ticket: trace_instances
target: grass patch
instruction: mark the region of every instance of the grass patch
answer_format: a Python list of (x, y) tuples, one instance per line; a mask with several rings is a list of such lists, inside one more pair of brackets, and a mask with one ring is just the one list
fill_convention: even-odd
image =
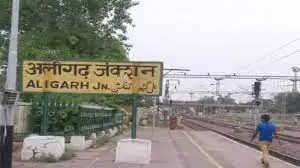
[(106, 136), (98, 137), (97, 138), (95, 144), (93, 146), (94, 148), (98, 148), (104, 145), (108, 142), (109, 142), (110, 137), (109, 139), (109, 137), (105, 135)]
[(76, 157), (75, 151), (71, 150), (66, 150), (66, 151), (62, 156), (60, 159), (60, 161), (65, 161), (70, 160), (74, 157)]
[(71, 150), (66, 150), (65, 152), (60, 159), (54, 158), (56, 157), (52, 155), (48, 156), (43, 156), (37, 159), (38, 158), (33, 158), (32, 161), (34, 162), (49, 163), (54, 163), (62, 161), (66, 161), (70, 160), (74, 157), (76, 156), (75, 151)]
[(49, 156), (45, 157), (47, 156), (43, 156), (38, 159), (33, 159), (33, 161), (39, 162), (50, 163), (54, 163), (60, 161), (58, 160), (52, 155)]

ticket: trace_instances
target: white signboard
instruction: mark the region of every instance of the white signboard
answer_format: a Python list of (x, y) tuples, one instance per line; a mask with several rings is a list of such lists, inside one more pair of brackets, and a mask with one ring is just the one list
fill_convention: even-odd
[(118, 142), (116, 153), (116, 157), (115, 162), (118, 163), (122, 163), (141, 164), (149, 164), (151, 160), (151, 142), (150, 140), (136, 139), (123, 139)]

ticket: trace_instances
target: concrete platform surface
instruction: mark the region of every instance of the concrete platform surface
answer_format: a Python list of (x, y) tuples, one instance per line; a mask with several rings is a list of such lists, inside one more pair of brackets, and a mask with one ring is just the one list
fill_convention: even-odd
[[(215, 133), (203, 130), (201, 131), (193, 131), (185, 128), (185, 131), (179, 130), (170, 131), (165, 128), (156, 128), (153, 137), (151, 128), (140, 128), (138, 131), (138, 138), (152, 140), (152, 159), (149, 165), (142, 166), (143, 168), (261, 168), (260, 159), (260, 152), (256, 150), (237, 143)], [(119, 165), (114, 163), (116, 142), (121, 138), (129, 138), (122, 135), (122, 137), (116, 137), (103, 147), (96, 149), (90, 149), (86, 151), (77, 152), (75, 157), (71, 160), (57, 163), (35, 163), (15, 161), (13, 164), (13, 168), (118, 168), (140, 168), (141, 166), (130, 164), (121, 164)], [(271, 157), (271, 168), (295, 168), (297, 167), (275, 158)]]
[[(224, 168), (258, 168), (262, 167), (260, 160), (261, 153), (259, 151), (238, 143), (220, 135), (213, 132), (207, 131), (188, 131), (188, 134), (195, 140), (196, 140), (199, 145)], [(271, 168), (299, 168), (286, 162), (285, 162), (273, 157), (269, 157)]]
[[(167, 129), (156, 129), (153, 138), (151, 135), (151, 129), (147, 128), (139, 131), (140, 138), (152, 139), (152, 159), (149, 165), (141, 166), (144, 168), (197, 168), (201, 167), (206, 168), (216, 168), (216, 166), (209, 161), (205, 155), (204, 155), (197, 149), (195, 147), (181, 131), (170, 131)], [(112, 163), (111, 158), (115, 157), (113, 153), (109, 153), (109, 154), (99, 159), (91, 168), (111, 168), (115, 167), (120, 166), (120, 168), (136, 168), (140, 167), (139, 165), (125, 164), (117, 165)], [(105, 159), (107, 161), (101, 161)]]
[[(148, 139), (152, 140), (152, 159), (149, 165), (141, 166), (144, 168), (216, 168), (216, 166), (202, 153), (194, 146), (184, 134), (181, 130), (170, 131), (165, 128), (156, 128), (153, 137), (151, 128), (140, 128), (138, 131), (138, 138), (144, 139)], [(125, 168), (137, 168), (141, 167), (140, 165), (126, 164), (121, 164), (119, 165), (114, 163), (115, 155), (115, 146), (117, 139), (112, 142), (104, 147), (97, 149), (90, 149), (86, 151), (76, 153), (77, 156), (71, 160), (62, 162), (54, 163), (35, 163), (15, 161), (13, 164), (13, 168), (118, 168), (116, 167)], [(127, 138), (126, 136), (121, 138)]]

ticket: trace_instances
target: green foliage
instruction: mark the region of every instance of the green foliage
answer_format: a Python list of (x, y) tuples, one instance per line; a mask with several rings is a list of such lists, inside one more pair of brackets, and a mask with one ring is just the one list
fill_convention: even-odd
[[(36, 33), (39, 32), (50, 32), (52, 37), (56, 36), (61, 37), (60, 32), (64, 32), (76, 36), (82, 34), (77, 31), (82, 29), (97, 33), (101, 37), (116, 37), (120, 40), (124, 40), (128, 25), (132, 25), (132, 20), (128, 11), (132, 7), (138, 4), (138, 3), (131, 0), (82, 0), (78, 1), (68, 0), (22, 0), (20, 6), (20, 29), (23, 34), (25, 34), (32, 31)], [(1, 16), (0, 23), (0, 29), (9, 30), (11, 10), (11, 0), (0, 0), (0, 12)]]
[[(20, 31), (19, 42), (19, 65), (24, 60), (49, 60), (96, 61), (128, 61), (128, 51), (130, 48), (126, 41), (128, 39), (126, 35), (128, 26), (134, 26), (132, 19), (128, 10), (139, 3), (132, 0), (22, 0), (20, 3)], [(4, 39), (7, 38), (10, 29), (11, 11), (11, 0), (0, 0), (0, 45), (4, 44)], [(81, 101), (90, 102), (98, 104), (106, 99), (111, 103), (111, 97), (92, 95), (72, 95), (70, 96), (63, 94), (56, 96), (61, 97), (70, 98), (74, 101), (80, 102)], [(21, 95), (22, 101), (28, 101), (39, 95), (26, 93)], [(127, 99), (122, 98), (112, 101), (113, 104), (124, 103)], [(7, 52), (0, 51), (1, 60), (6, 60)], [(21, 81), (21, 71), (19, 71), (18, 81)], [(5, 43), (4, 48), (7, 48), (8, 43)]]
[(217, 101), (215, 101), (213, 95), (212, 97), (206, 96), (198, 100), (199, 103), (204, 104), (213, 104)]
[(9, 0), (0, 0), (0, 17), (1, 15), (0, 20), (0, 30), (8, 30), (10, 25), (10, 21), (11, 5), (11, 1)]
[(288, 92), (284, 93), (280, 93), (274, 97), (274, 106), (273, 108), (274, 112), (279, 112), (283, 110), (283, 106), (285, 105), (287, 114), (288, 113), (299, 113), (300, 111), (300, 103), (299, 105), (300, 99), (300, 93), (296, 92), (298, 93), (291, 92)]
[(98, 148), (104, 145), (108, 142), (109, 142), (109, 137), (106, 135), (105, 135), (101, 137), (97, 137), (95, 145), (92, 147), (97, 148)]
[[(123, 43), (114, 39), (106, 39), (94, 38), (90, 37), (82, 38), (76, 42), (76, 46), (69, 46), (68, 44), (68, 37), (64, 37), (62, 32), (61, 38), (65, 38), (60, 41), (58, 37), (54, 37), (55, 41), (52, 39), (46, 39), (47, 37), (43, 38), (42, 39), (43, 35), (31, 37), (29, 38), (25, 37), (20, 44), (19, 51), (19, 60), (56, 60), (65, 61), (69, 60), (74, 61), (128, 61), (127, 52)], [(65, 40), (67, 42), (63, 43)]]
[[(114, 108), (108, 108), (106, 106), (97, 106), (100, 107), (106, 107), (106, 108), (94, 108), (94, 106), (79, 106), (78, 104), (83, 104), (83, 102), (79, 102), (76, 104), (70, 102), (70, 100), (67, 104), (65, 99), (61, 99), (61, 97), (53, 95), (48, 95), (48, 103), (44, 104), (45, 103), (43, 97), (37, 97), (32, 104), (31, 111), (29, 114), (29, 121), (32, 133), (40, 134), (45, 126), (46, 124), (47, 131), (49, 135), (53, 135), (64, 136), (67, 138), (73, 135), (87, 135), (92, 132), (102, 131), (103, 129), (113, 127), (119, 124), (123, 119), (121, 114), (118, 109)], [(46, 122), (44, 122), (44, 115), (43, 110), (46, 104), (47, 113)]]
[[(47, 106), (48, 112), (48, 132), (52, 135), (56, 135), (69, 136), (77, 134), (79, 132), (80, 122), (80, 114), (78, 108), (65, 103), (60, 102), (52, 102)], [(31, 124), (31, 128), (33, 133), (41, 133), (42, 125), (43, 114), (42, 111), (42, 104), (40, 103), (34, 103), (32, 107), (31, 113), (29, 115), (29, 120)]]
[[(0, 91), (4, 90), (3, 89), (4, 84), (5, 82), (5, 78), (6, 74), (4, 70), (6, 70), (2, 67), (0, 67), (1, 68), (0, 81)], [(8, 51), (4, 48), (0, 48), (0, 66), (4, 65), (4, 62), (6, 58), (7, 52)]]
[(76, 157), (76, 155), (75, 151), (71, 150), (66, 150), (65, 152), (60, 159), (60, 161), (65, 161), (70, 160), (74, 157)]
[(58, 162), (58, 159), (55, 158), (55, 156), (50, 154), (50, 156), (43, 156), (38, 159), (33, 159), (33, 161), (37, 162), (52, 163)]
[(236, 104), (235, 99), (234, 99), (229, 96), (224, 96), (226, 97), (219, 96), (221, 97), (217, 97), (219, 98), (217, 99), (219, 103), (224, 104)]

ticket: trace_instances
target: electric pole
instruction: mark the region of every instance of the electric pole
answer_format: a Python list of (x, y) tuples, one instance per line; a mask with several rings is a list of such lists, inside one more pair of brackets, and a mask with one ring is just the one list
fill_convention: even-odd
[(286, 112), (287, 98), (287, 92), (285, 92), (283, 98), (282, 105), (283, 103), (282, 107), (283, 106), (282, 112), (283, 114), (283, 118), (282, 116), (283, 120), (284, 120), (288, 119), (286, 117)]
[(190, 93), (190, 100), (192, 103), (193, 99), (194, 92), (190, 92), (189, 95)]
[(260, 111), (259, 108), (261, 104), (260, 98), (261, 86), (261, 82), (262, 81), (258, 80), (254, 83), (253, 93), (254, 91), (255, 100), (256, 108), (255, 121), (254, 119), (255, 123), (255, 129), (256, 127), (258, 122), (257, 119), (258, 121), (259, 111)]
[(165, 101), (167, 104), (170, 98), (170, 95), (169, 90), (170, 84), (169, 80), (166, 80), (165, 89)]
[(298, 77), (297, 79), (298, 76), (297, 75), (300, 70), (300, 68), (298, 67), (292, 67), (292, 71), (294, 72), (294, 79), (292, 79), (290, 80), (294, 83), (293, 84), (292, 92), (297, 92), (298, 90), (297, 89), (297, 85)]
[(215, 79), (217, 83), (216, 84), (216, 96), (219, 97), (220, 97), (220, 89), (221, 83), (219, 82), (225, 78), (220, 77), (216, 77), (213, 79)]
[(214, 78), (216, 81), (216, 94), (217, 100), (216, 104), (217, 102), (216, 113), (219, 114), (221, 108), (220, 107), (221, 102), (220, 101), (221, 96), (220, 92), (221, 80), (225, 79), (222, 77), (216, 77)]
[(12, 168), (12, 159), (13, 137), (13, 107), (15, 103), (17, 95), (16, 83), (17, 71), (17, 59), (18, 37), (19, 11), (19, 0), (13, 0), (12, 7), (12, 15), (10, 37), (9, 49), (8, 62), (7, 73), (5, 85), (5, 89), (2, 102), (3, 111), (0, 111), (0, 168)]

